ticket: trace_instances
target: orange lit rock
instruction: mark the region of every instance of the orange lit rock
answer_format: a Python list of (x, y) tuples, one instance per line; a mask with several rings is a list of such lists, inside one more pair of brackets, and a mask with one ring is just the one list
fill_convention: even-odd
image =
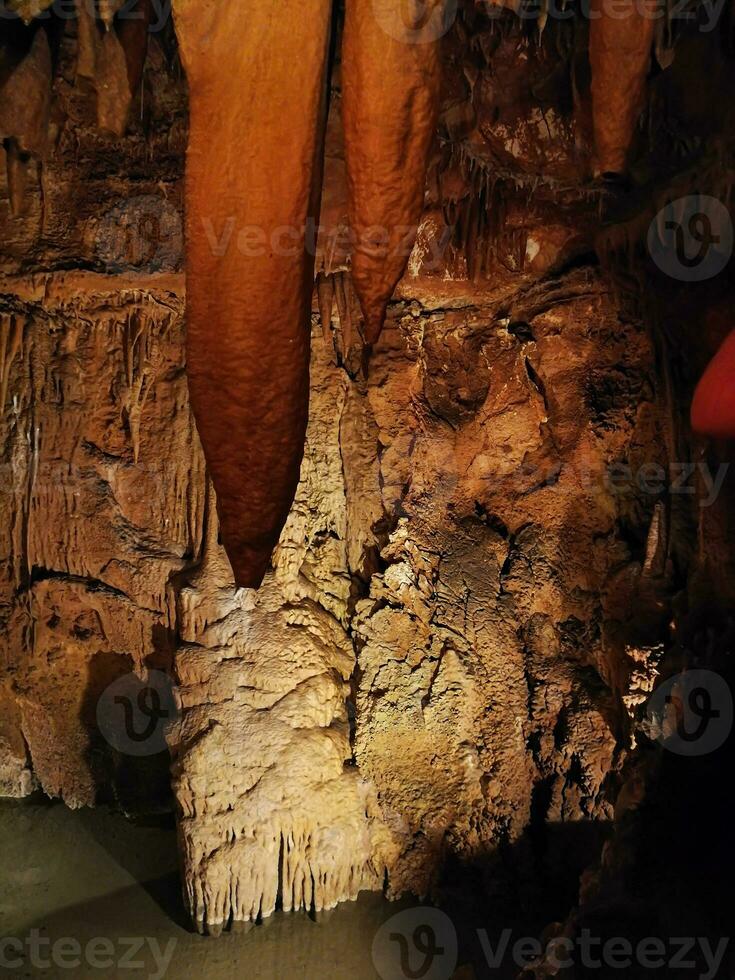
[(203, 5), (189, 0), (174, 3), (175, 22), (190, 89), (190, 128), (186, 183), (187, 235), (187, 360), (191, 400), (217, 496), (223, 538), (238, 586), (259, 587), (292, 503), (299, 477), (308, 409), (309, 316), (313, 284), (313, 249), (307, 249), (308, 223), (316, 218), (321, 178), (321, 152), (326, 102), (326, 64), (331, 6), (327, 0), (259, 5), (243, 17), (239, 5)]
[(50, 106), (50, 94), (52, 74), (51, 54), (45, 31), (38, 30), (28, 53), (9, 77), (0, 91), (0, 142), (5, 142), (7, 178), (11, 212), (17, 216), (23, 212), (28, 165), (31, 157), (40, 160), (44, 157), (47, 148)]
[(615, 3), (612, 9), (606, 0), (593, 0), (590, 15), (590, 58), (592, 74), (593, 127), (598, 170), (602, 173), (625, 173), (627, 157), (638, 118), (642, 109), (646, 78), (657, 22), (655, 6), (630, 0)]
[(351, 227), (353, 236), (352, 279), (365, 316), (366, 341), (371, 345), (378, 339), (384, 322), (387, 305), (405, 269), (414, 241), (423, 203), (427, 155), (434, 132), (440, 84), (439, 39), (444, 3), (439, 0), (413, 11), (413, 4), (401, 5), (389, 0), (352, 0), (347, 4), (343, 49), (343, 109)]

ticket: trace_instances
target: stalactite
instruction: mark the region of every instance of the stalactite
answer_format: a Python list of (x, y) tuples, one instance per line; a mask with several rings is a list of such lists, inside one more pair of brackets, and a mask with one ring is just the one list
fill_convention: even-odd
[(98, 10), (107, 30), (100, 36), (92, 7), (87, 0), (77, 0), (78, 32), (77, 76), (89, 80), (97, 93), (97, 121), (100, 129), (117, 137), (123, 136), (128, 126), (133, 102), (141, 83), (147, 50), (148, 30), (152, 13), (151, 0), (138, 0), (132, 5), (126, 5), (121, 18), (114, 19), (116, 5), (112, 3), (100, 4)]
[[(223, 537), (238, 585), (259, 587), (293, 500), (298, 481), (307, 417), (310, 307), (313, 287), (313, 259), (306, 247), (306, 225), (317, 218), (326, 102), (326, 65), (331, 9), (329, 0), (290, 1), (251, 10), (245, 19), (237, 5), (202, 6), (192, 0), (179, 0), (174, 5), (174, 17), (190, 91), (190, 131), (186, 178), (187, 236), (188, 371), (193, 409), (216, 490)], [(271, 242), (256, 255), (245, 256), (234, 241), (221, 255), (214, 255), (209, 240), (234, 219), (237, 232), (254, 226), (265, 231)], [(274, 240), (285, 227), (289, 241)]]
[(626, 0), (611, 13), (604, 0), (593, 0), (591, 11), (590, 38), (590, 59), (592, 74), (593, 123), (597, 167), (602, 174), (622, 174), (626, 172), (628, 155), (637, 121), (643, 108), (646, 78), (649, 67), (657, 20), (656, 14), (657, 0), (647, 0), (641, 4), (633, 0)]
[(116, 33), (110, 31), (97, 38), (94, 81), (97, 98), (97, 123), (100, 130), (118, 137), (122, 136), (126, 130), (132, 104), (132, 95), (130, 89), (125, 52)]
[(93, 12), (86, 0), (76, 0), (77, 48), (76, 74), (78, 78), (93, 82), (95, 78), (96, 60), (96, 54), (98, 42), (97, 28)]
[(352, 291), (349, 273), (337, 273), (334, 277), (334, 289), (338, 310), (341, 328), (342, 353), (345, 359), (353, 343), (353, 330), (352, 307)]
[(17, 13), (24, 23), (28, 24), (41, 13), (53, 5), (54, 0), (6, 0), (5, 6), (7, 10)]
[(112, 29), (115, 16), (125, 4), (125, 0), (97, 0), (97, 9), (98, 15), (108, 31)]
[(0, 136), (5, 142), (7, 174), (12, 213), (17, 216), (24, 210), (28, 167), (36, 160), (41, 166), (47, 150), (52, 74), (51, 54), (45, 30), (37, 29), (30, 50), (26, 56), (10, 75), (0, 91)]
[(423, 203), (427, 157), (435, 129), (441, 76), (438, 23), (443, 19), (444, 0), (412, 8), (415, 28), (404, 24), (405, 9), (391, 0), (352, 0), (347, 4), (343, 46), (343, 106), (350, 220), (353, 235), (352, 280), (364, 313), (366, 342), (370, 345), (377, 341), (384, 321), (388, 303), (406, 267), (415, 238)]
[(21, 318), (11, 314), (0, 317), (0, 416), (4, 413), (6, 402), (11, 369), (16, 356), (22, 353), (23, 330)]
[(148, 37), (153, 11), (151, 0), (139, 0), (132, 6), (126, 6), (126, 15), (117, 22), (115, 28), (125, 56), (129, 89), (133, 99), (138, 94), (142, 80), (148, 45)]

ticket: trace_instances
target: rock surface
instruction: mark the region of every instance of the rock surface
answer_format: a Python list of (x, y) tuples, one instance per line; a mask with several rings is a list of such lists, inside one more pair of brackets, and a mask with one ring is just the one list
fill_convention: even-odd
[(285, 907), (327, 907), (387, 879), (391, 894), (430, 892), (448, 855), (477, 860), (502, 841), (518, 841), (534, 818), (554, 822), (609, 817), (612, 801), (605, 788), (625, 746), (622, 698), (633, 662), (626, 654), (624, 612), (643, 569), (627, 525), (645, 529), (653, 504), (638, 492), (618, 492), (606, 482), (606, 467), (660, 441), (650, 342), (639, 325), (622, 325), (594, 268), (469, 304), (452, 299), (436, 309), (417, 300), (396, 303), (367, 381), (353, 381), (324, 344), (314, 315), (311, 416), (299, 494), (262, 591), (235, 590), (224, 555), (187, 400), (183, 370), (182, 281), (179, 276), (117, 277), (61, 273), (1, 283), (21, 338), (9, 369), (2, 433), (11, 475), (4, 546), (5, 691), (18, 718), (6, 738), (16, 792), (29, 785), (30, 767), (43, 789), (75, 806), (92, 804), (101, 785), (118, 778), (117, 761), (95, 731), (94, 706), (106, 686), (125, 671), (172, 667), (182, 706), (181, 723), (172, 734), (174, 777), (189, 899), (197, 921), (210, 928), (271, 913), (280, 894)]
[[(216, 512), (188, 402), (184, 357), (181, 191), (187, 103), (170, 32), (151, 37), (138, 115), (120, 138), (98, 133), (95, 95), (78, 79), (76, 24), (55, 42), (48, 144), (25, 160), (21, 209), (15, 157), (0, 168), (0, 459), (2, 463), (0, 542), (0, 792), (20, 797), (36, 786), (78, 808), (112, 795), (126, 810), (166, 801), (169, 754), (125, 756), (104, 738), (97, 712), (103, 694), (120, 678), (166, 671), (175, 683), (180, 717), (168, 731), (186, 891), (194, 921), (209, 932), (283, 908), (327, 908), (365, 888), (434, 893), (448, 864), (479, 866), (492, 887), (498, 854), (557, 824), (610, 820), (631, 742), (631, 715), (655, 683), (671, 570), (670, 532), (686, 522), (645, 475), (677, 458), (651, 324), (625, 310), (591, 250), (601, 193), (584, 182), (590, 159), (584, 91), (568, 77), (582, 57), (565, 26), (549, 26), (538, 44), (511, 20), (486, 22), (465, 9), (447, 43), (448, 79), (419, 238), (366, 374), (346, 249), (325, 230), (316, 260), (320, 287), (313, 304), (310, 417), (299, 491), (269, 573), (259, 593), (236, 589), (218, 539)], [(338, 70), (328, 131), (324, 221), (337, 233), (345, 221)], [(727, 552), (725, 526), (711, 536)]]

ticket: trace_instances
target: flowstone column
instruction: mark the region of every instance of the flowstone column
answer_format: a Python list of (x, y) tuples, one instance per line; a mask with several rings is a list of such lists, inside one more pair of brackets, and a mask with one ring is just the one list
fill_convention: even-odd
[(338, 431), (349, 384), (344, 373), (328, 366), (321, 350), (316, 359), (310, 427), (300, 489), (275, 559), (276, 566), (259, 591), (234, 589), (227, 559), (217, 541), (216, 515), (210, 497), (205, 552), (196, 576), (180, 593), (178, 616), (181, 639), (175, 665), (182, 706), (181, 726), (175, 737), (173, 769), (186, 894), (193, 919), (200, 930), (216, 934), (230, 922), (248, 922), (269, 916), (277, 908), (323, 910), (383, 884), (388, 838), (377, 817), (377, 802), (353, 763), (346, 701), (356, 657), (346, 627), (349, 590), (345, 535), (347, 518)]

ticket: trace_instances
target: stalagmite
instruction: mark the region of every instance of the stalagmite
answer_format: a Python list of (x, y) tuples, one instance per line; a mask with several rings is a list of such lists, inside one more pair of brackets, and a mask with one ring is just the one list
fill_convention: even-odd
[(590, 58), (592, 77), (593, 124), (597, 170), (603, 174), (621, 174), (625, 172), (628, 152), (643, 104), (646, 77), (657, 24), (657, 3), (652, 0), (623, 0), (611, 9), (605, 0), (592, 0), (590, 15)]
[(285, 0), (277, 4), (254, 4), (246, 11), (236, 4), (174, 0), (174, 17), (190, 91), (190, 127), (186, 183), (187, 239), (187, 354), (190, 394), (199, 432), (217, 495), (223, 540), (239, 587), (259, 587), (289, 511), (298, 481), (307, 419), (310, 305), (313, 287), (313, 258), (307, 247), (308, 224), (317, 216), (326, 102), (326, 70), (331, 8), (329, 0)]
[(440, 85), (440, 36), (444, 9), (443, 0), (427, 4), (398, 4), (391, 0), (351, 0), (347, 3), (343, 48), (343, 112), (348, 180), (350, 220), (353, 238), (352, 280), (365, 316), (365, 338), (368, 344), (375, 343), (381, 332), (388, 303), (407, 265), (423, 204), (427, 156), (434, 132)]
[(692, 427), (696, 432), (721, 438), (735, 438), (735, 331), (727, 337), (705, 372), (696, 390), (691, 411)]

